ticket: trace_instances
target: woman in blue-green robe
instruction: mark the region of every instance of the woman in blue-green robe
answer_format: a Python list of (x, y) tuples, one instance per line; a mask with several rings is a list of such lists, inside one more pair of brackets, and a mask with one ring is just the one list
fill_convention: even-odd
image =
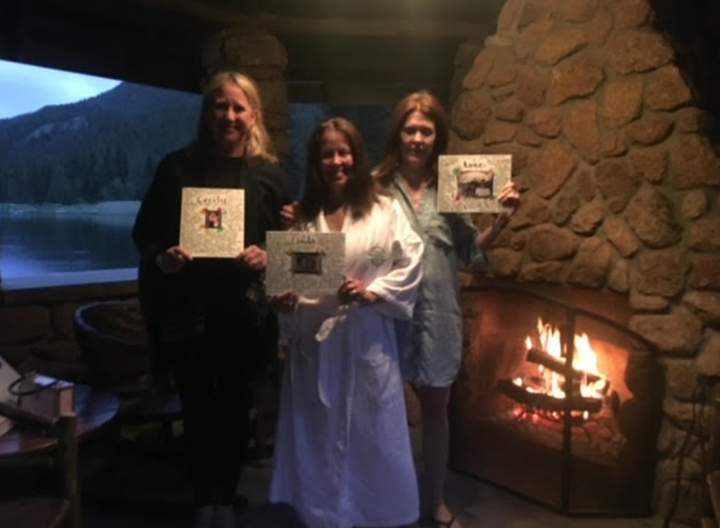
[[(447, 410), (450, 388), (458, 372), (461, 358), (462, 338), (458, 270), (459, 260), (468, 266), (481, 266), (484, 262), (483, 249), (488, 247), (507, 222), (508, 215), (498, 216), (492, 226), (480, 232), (467, 215), (439, 213), (437, 207), (437, 157), (446, 150), (448, 139), (448, 118), (442, 106), (434, 96), (422, 90), (409, 95), (399, 102), (391, 116), (383, 160), (374, 173), (379, 181), (400, 203), (411, 225), (422, 238), (425, 245), (423, 260), (423, 275), (412, 320), (398, 323), (398, 337), (406, 378), (417, 387), (421, 404), (423, 431), (424, 482), (426, 489), (425, 507), (438, 527), (461, 528), (461, 524), (449, 510), (444, 502), (443, 487), (449, 440)], [(500, 191), (499, 200), (513, 211), (520, 195), (511, 182)]]

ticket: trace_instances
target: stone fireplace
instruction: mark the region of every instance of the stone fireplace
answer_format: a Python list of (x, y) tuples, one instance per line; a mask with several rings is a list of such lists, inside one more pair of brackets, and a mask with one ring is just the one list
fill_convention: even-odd
[(651, 514), (655, 450), (660, 426), (664, 383), (657, 347), (626, 327), (630, 312), (626, 298), (616, 294), (537, 285), (515, 285), (503, 280), (486, 280), (464, 289), (465, 300), (471, 303), (465, 313), (470, 331), (463, 367), (454, 386), (451, 413), (453, 466), (481, 477), (569, 514), (634, 516)]
[[(701, 505), (702, 447), (707, 431), (697, 426), (696, 411), (704, 392), (697, 388), (720, 374), (720, 161), (708, 136), (709, 116), (700, 108), (696, 91), (679, 67), (671, 41), (654, 29), (655, 15), (650, 0), (508, 0), (500, 14), (496, 34), (488, 38), (464, 76), (452, 109), (451, 153), (500, 153), (513, 155), (513, 178), (522, 193), (522, 205), (489, 254), (491, 284), (502, 282), (524, 290), (541, 286), (550, 298), (580, 297), (577, 307), (588, 308), (587, 300), (595, 295), (612, 296), (616, 301), (594, 303), (589, 310), (603, 315), (612, 307), (609, 319), (618, 321), (648, 344), (638, 357), (661, 366), (664, 374), (661, 390), (652, 393), (662, 406), (653, 464), (654, 510), (664, 514), (673, 509), (675, 519), (698, 519)], [(479, 328), (508, 308), (509, 293), (465, 290), (466, 367), (482, 360)], [(474, 471), (458, 466), (462, 446), (453, 445), (450, 461), (456, 469)], [(454, 414), (462, 407), (462, 378), (451, 405)], [(512, 298), (518, 313), (530, 302)], [(492, 300), (495, 316), (486, 306)]]

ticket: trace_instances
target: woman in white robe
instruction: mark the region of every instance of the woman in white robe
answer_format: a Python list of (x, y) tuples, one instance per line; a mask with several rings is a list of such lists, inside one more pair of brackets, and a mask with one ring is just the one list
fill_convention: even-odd
[(285, 292), (273, 300), (279, 311), (290, 314), (286, 321), (289, 350), (283, 383), (270, 501), (291, 504), (308, 528), (390, 527), (412, 524), (419, 516), (418, 490), (408, 432), (402, 382), (393, 319), (410, 319), (421, 274), (422, 241), (409, 225), (398, 203), (375, 192), (360, 133), (350, 122), (336, 117), (319, 125), (310, 142), (307, 190), (300, 204), (298, 229), (317, 232), (341, 232), (345, 234), (345, 280), (339, 287), (337, 295), (314, 299), (299, 297), (293, 292)]

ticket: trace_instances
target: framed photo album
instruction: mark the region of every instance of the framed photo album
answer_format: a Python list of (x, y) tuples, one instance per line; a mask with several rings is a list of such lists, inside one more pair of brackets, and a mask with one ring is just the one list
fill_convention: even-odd
[(243, 189), (202, 188), (186, 187), (182, 189), (182, 200), (179, 244), (195, 258), (235, 258), (244, 248), (244, 207), (245, 195)]
[(286, 290), (291, 290), (298, 294), (312, 297), (335, 294), (343, 281), (345, 242), (345, 235), (341, 233), (319, 233), (288, 231), (268, 231), (266, 243), (267, 256), (266, 281), (266, 295), (275, 295)]
[(438, 208), (439, 212), (462, 213), (498, 213), (508, 211), (512, 208), (503, 206), (499, 201), (499, 194), (505, 185), (510, 182), (512, 169), (511, 155), (440, 155), (439, 159), (438, 174)]

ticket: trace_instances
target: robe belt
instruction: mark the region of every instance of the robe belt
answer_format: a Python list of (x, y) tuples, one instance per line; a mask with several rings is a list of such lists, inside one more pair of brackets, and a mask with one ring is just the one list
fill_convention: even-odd
[[(349, 312), (359, 307), (358, 303), (354, 303), (347, 305), (339, 305), (333, 307), (327, 311), (333, 314), (324, 319), (314, 337), (319, 344), (328, 339), (336, 325), (343, 323), (347, 318)], [(332, 403), (330, 400), (328, 388), (331, 374), (327, 359), (329, 351), (321, 345), (318, 349), (318, 376), (317, 391), (320, 402), (327, 408), (332, 408)], [(300, 336), (303, 330), (303, 324), (302, 317), (297, 317), (292, 318), (294, 323), (292, 333), (294, 344), (295, 353), (304, 353), (299, 346), (301, 341)], [(294, 384), (294, 362), (292, 358), (290, 361), (290, 381)], [(351, 354), (354, 358), (355, 351), (351, 349)], [(355, 378), (353, 372), (351, 377)], [(354, 361), (349, 363), (353, 365)]]
[[(318, 359), (319, 363), (318, 370), (318, 396), (322, 404), (327, 408), (333, 407), (329, 395), (328, 386), (331, 374), (328, 363), (328, 353), (330, 352), (327, 348), (320, 346)], [(347, 318), (347, 313), (351, 307), (344, 305), (339, 308), (343, 313), (331, 316), (324, 320), (315, 336), (315, 340), (320, 344), (329, 337), (336, 325), (343, 323)], [(354, 365), (354, 361), (350, 361), (350, 365)]]

